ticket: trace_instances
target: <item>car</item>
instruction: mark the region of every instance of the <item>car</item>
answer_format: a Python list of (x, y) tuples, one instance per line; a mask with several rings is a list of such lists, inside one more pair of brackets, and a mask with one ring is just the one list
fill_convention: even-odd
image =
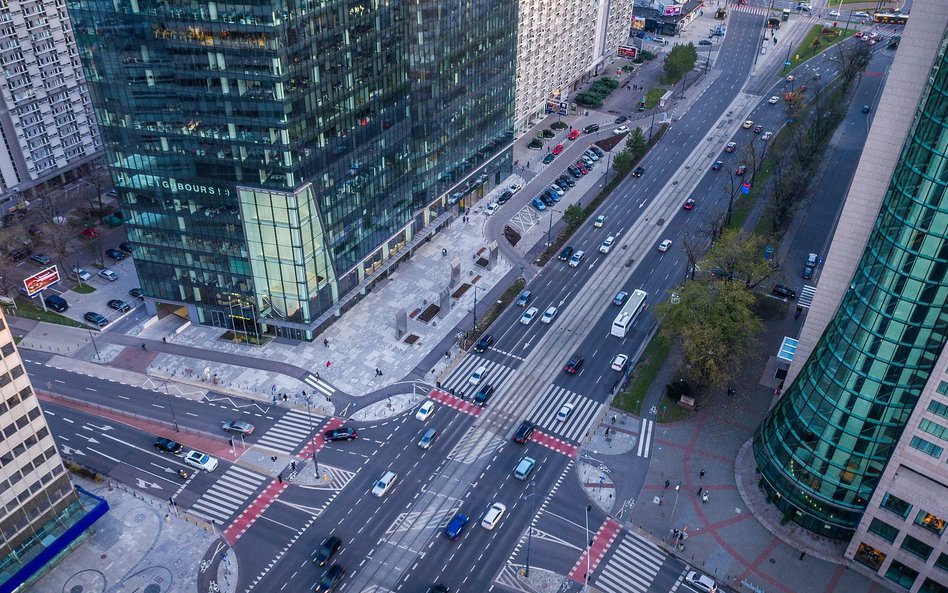
[(119, 243), (119, 249), (127, 254), (131, 255), (132, 253), (132, 246), (131, 242), (127, 241), (126, 241)]
[(768, 100), (768, 104), (773, 105), (778, 103), (779, 101), (779, 97), (777, 96), (771, 96)]
[(555, 202), (559, 201), (559, 198), (565, 194), (565, 191), (561, 188), (554, 184), (555, 185), (551, 185), (547, 192), (550, 197), (554, 199)]
[(345, 426), (328, 430), (323, 433), (324, 440), (328, 442), (347, 441), (347, 442), (357, 438), (359, 433), (353, 428)]
[(494, 342), (494, 338), (492, 334), (484, 334), (481, 338), (474, 346), (474, 351), (477, 353), (481, 353), (486, 351)]
[(584, 361), (583, 357), (577, 354), (575, 354), (569, 359), (564, 368), (564, 371), (568, 374), (576, 374), (582, 366)]
[(836, 18), (840, 16), (840, 12), (837, 10), (832, 10), (828, 13), (830, 17)]
[(133, 288), (128, 291), (129, 296), (131, 296), (134, 298), (144, 299), (143, 292), (144, 291), (140, 288)]
[(562, 183), (566, 184), (569, 188), (575, 187), (576, 183), (574, 179), (571, 177), (564, 175), (562, 175), (559, 179)]
[(542, 160), (543, 165), (544, 164), (548, 164), (552, 163), (556, 156), (551, 152), (544, 156)]
[(523, 186), (522, 182), (517, 181), (511, 184), (508, 189), (511, 193), (516, 193), (521, 190)]
[(430, 428), (424, 432), (417, 444), (419, 448), (426, 450), (430, 448), (437, 437), (438, 432), (435, 428)]
[(512, 440), (517, 443), (524, 444), (532, 434), (536, 428), (535, 424), (527, 420), (524, 420), (513, 435)]
[(159, 437), (154, 441), (153, 446), (160, 452), (165, 453), (169, 453), (174, 455), (178, 455), (182, 454), (184, 448), (182, 444), (170, 439), (162, 437)]
[(763, 133), (761, 137), (763, 141), (767, 141), (773, 136), (772, 132), (768, 131)]
[(233, 420), (222, 423), (222, 429), (223, 431), (231, 434), (248, 435), (252, 434), (254, 430), (254, 426), (250, 423), (242, 420)]
[(577, 250), (571, 257), (568, 265), (574, 268), (578, 267), (584, 258), (584, 250)]
[(605, 218), (605, 216), (601, 215), (600, 215), (595, 219), (594, 226), (595, 228), (599, 228), (603, 227)]
[(425, 593), (450, 593), (450, 589), (444, 584), (436, 583), (428, 588)]
[(532, 295), (531, 291), (527, 290), (523, 290), (518, 296), (515, 303), (517, 306), (524, 307), (532, 300)]
[(514, 477), (520, 480), (525, 481), (533, 471), (536, 465), (536, 460), (528, 456), (523, 456), (513, 470)]
[(605, 153), (602, 149), (595, 145), (591, 145), (589, 150), (590, 150), (594, 153), (599, 157), (601, 158), (605, 157)]
[(341, 565), (337, 563), (332, 565), (325, 571), (314, 589), (318, 593), (331, 593), (338, 585), (345, 575), (346, 569)]
[(638, 178), (642, 177), (645, 172), (645, 171), (644, 167), (638, 166), (633, 170), (632, 175), (634, 177)]
[(693, 210), (696, 204), (696, 201), (691, 198), (687, 198), (683, 204), (683, 209), (688, 211)]
[(106, 279), (110, 282), (114, 282), (114, 281), (118, 280), (118, 275), (114, 272), (107, 268), (106, 268), (99, 271), (97, 275), (102, 278)]
[(670, 239), (664, 239), (660, 244), (658, 248), (659, 253), (660, 252), (667, 252), (672, 244), (672, 240)]
[(33, 254), (29, 256), (30, 260), (41, 265), (47, 265), (51, 262), (51, 258), (44, 254)]
[(514, 193), (506, 189), (497, 199), (497, 204), (502, 205), (506, 203), (510, 200)]
[(628, 361), (628, 356), (624, 354), (617, 354), (612, 361), (611, 365), (611, 369), (617, 371), (623, 371)]
[(551, 305), (543, 314), (541, 318), (541, 322), (545, 324), (551, 323), (555, 317), (557, 313), (557, 308)]
[(759, 124), (755, 126), (754, 127), (753, 131), (755, 134), (759, 134), (763, 132), (763, 126)]
[(712, 165), (711, 170), (715, 171), (720, 170), (723, 166), (723, 161), (719, 160), (716, 160)]
[(480, 366), (473, 372), (469, 378), (468, 383), (473, 386), (478, 385), (482, 381), (485, 376), (487, 372), (486, 366)]
[(602, 242), (599, 248), (599, 252), (603, 254), (608, 254), (615, 240), (614, 236), (610, 235)]
[(731, 141), (733, 142), (728, 142), (725, 147), (725, 152), (729, 153), (733, 153), (736, 149), (737, 145), (736, 142)]
[(862, 108), (862, 113), (867, 114), (870, 112), (870, 108), (868, 105), (864, 105)]
[(619, 306), (623, 305), (626, 300), (628, 296), (628, 293), (624, 291), (619, 291), (616, 295), (613, 300), (613, 305)]
[(529, 325), (537, 315), (539, 311), (537, 307), (529, 307), (523, 314), (520, 319), (520, 323), (525, 325)]
[(600, 159), (599, 155), (590, 149), (587, 149), (584, 153), (584, 155), (588, 156), (591, 160), (595, 162), (599, 160)]
[(116, 310), (123, 313), (128, 311), (132, 308), (129, 304), (122, 300), (118, 299), (112, 299), (107, 302), (107, 306), (112, 309)]
[(795, 291), (788, 287), (784, 285), (780, 284), (775, 284), (771, 291), (774, 295), (790, 299), (795, 299), (796, 295)]
[(556, 418), (557, 421), (564, 421), (568, 419), (575, 407), (575, 404), (567, 402), (563, 404), (557, 413)]
[(867, 12), (863, 11), (858, 11), (853, 13), (853, 16), (859, 18), (869, 18), (869, 14)]
[(127, 256), (125, 253), (117, 249), (111, 248), (105, 251), (105, 255), (111, 259), (115, 261), (120, 261), (124, 260)]
[(714, 580), (707, 576), (693, 571), (689, 571), (684, 579), (687, 584), (704, 593), (717, 593), (717, 586)]
[(703, 46), (708, 46), (712, 45), (712, 41), (708, 39), (703, 39), (698, 42), (698, 45)]
[(580, 133), (579, 129), (574, 129), (569, 132), (568, 137), (569, 140), (575, 140), (579, 137)]
[(86, 227), (80, 232), (80, 236), (87, 239), (95, 239), (99, 237), (99, 232), (93, 227)]
[(565, 246), (558, 255), (558, 259), (561, 261), (568, 261), (572, 254), (574, 250), (571, 246)]
[(184, 458), (185, 463), (197, 469), (209, 472), (213, 472), (217, 468), (219, 463), (217, 459), (203, 452), (192, 450), (187, 453)]
[(417, 420), (422, 421), (426, 421), (430, 416), (433, 412), (435, 408), (435, 402), (432, 400), (426, 400), (419, 408), (415, 416)]
[(487, 402), (495, 391), (495, 387), (490, 384), (484, 384), (475, 394), (473, 400), (475, 404), (481, 406), (485, 406)]
[(31, 249), (27, 246), (22, 247), (16, 247), (9, 250), (7, 254), (10, 259), (17, 262), (21, 261), (25, 259), (31, 254)]
[(459, 513), (454, 516), (445, 529), (445, 536), (450, 540), (456, 540), (462, 533), (464, 529), (469, 522), (469, 517), (463, 514)]
[(373, 487), (371, 493), (377, 497), (382, 497), (392, 488), (397, 478), (397, 474), (391, 471), (385, 471)]
[(547, 207), (543, 200), (539, 197), (534, 197), (531, 203), (534, 208), (539, 211), (545, 211)]
[(563, 144), (557, 144), (552, 150), (552, 154), (557, 155), (561, 154), (565, 148)]
[(44, 236), (44, 231), (40, 227), (35, 224), (31, 224), (27, 229), (28, 234), (31, 236)]
[(325, 566), (332, 557), (338, 550), (342, 543), (340, 538), (335, 536), (331, 536), (323, 540), (319, 547), (314, 550), (311, 555), (313, 562), (319, 566)]
[(583, 130), (586, 133), (591, 133), (598, 132), (601, 126), (597, 123), (586, 125)]
[(628, 121), (628, 117), (624, 115), (619, 115), (614, 121), (614, 123), (619, 124), (621, 124), (627, 121)]
[(569, 173), (573, 176), (574, 180), (579, 178), (583, 175), (581, 171), (576, 167), (571, 165), (568, 169)]
[(499, 502), (494, 502), (489, 506), (484, 515), (481, 522), (482, 527), (488, 530), (493, 530), (499, 523), (506, 512), (506, 506)]
[(108, 319), (100, 314), (93, 312), (86, 312), (84, 315), (84, 319), (100, 328), (103, 327), (109, 323)]
[(82, 281), (87, 281), (92, 278), (92, 274), (82, 268), (77, 266), (72, 268), (72, 272)]
[(806, 260), (804, 269), (803, 276), (806, 280), (812, 278), (815, 272), (815, 269), (818, 263), (818, 258), (817, 254), (813, 253), (809, 253)]
[(751, 129), (754, 124), (752, 120), (746, 120), (741, 126), (745, 129)]
[(485, 211), (485, 215), (488, 216), (492, 215), (493, 213), (497, 211), (499, 207), (494, 203), (490, 203), (486, 206)]
[(630, 128), (626, 125), (621, 125), (619, 126), (613, 130), (613, 134), (616, 135), (624, 134), (629, 132)]
[(743, 176), (746, 172), (747, 169), (745, 165), (741, 164), (736, 168), (735, 173), (735, 174), (739, 176)]
[(68, 303), (63, 297), (54, 294), (44, 297), (44, 302), (48, 308), (60, 313), (65, 312), (68, 308)]
[(564, 193), (570, 188), (569, 184), (565, 181), (557, 178), (554, 182), (554, 186), (560, 190)]
[(794, 82), (795, 80), (795, 76), (793, 75), (789, 75), (786, 77), (786, 81), (789, 82)]

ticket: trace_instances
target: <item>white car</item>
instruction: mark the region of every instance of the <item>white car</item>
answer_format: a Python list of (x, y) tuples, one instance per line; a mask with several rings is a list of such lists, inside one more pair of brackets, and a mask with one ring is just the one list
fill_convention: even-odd
[(564, 403), (558, 412), (556, 418), (557, 421), (564, 421), (568, 419), (572, 412), (576, 404), (570, 403)]
[(560, 196), (564, 196), (565, 195), (565, 191), (557, 185), (553, 185), (549, 187), (552, 190), (558, 195)]
[(524, 312), (524, 313), (520, 319), (520, 323), (525, 325), (529, 325), (536, 316), (539, 311), (537, 307), (531, 307)]
[(544, 312), (540, 322), (547, 324), (551, 323), (555, 317), (557, 313), (557, 308), (552, 306)]
[(661, 243), (657, 249), (661, 252), (667, 252), (672, 244), (672, 240), (668, 239), (664, 239)]
[(375, 484), (372, 490), (372, 494), (377, 497), (382, 497), (391, 489), (397, 479), (397, 475), (391, 471), (386, 471)]
[(98, 271), (98, 276), (106, 279), (111, 282), (118, 280), (118, 275), (114, 272), (107, 268)]
[(762, 136), (762, 140), (765, 141), (769, 140), (772, 136), (773, 135), (772, 132), (768, 131), (765, 131)]
[(617, 354), (614, 358), (611, 364), (611, 369), (618, 371), (623, 371), (626, 365), (628, 360), (628, 356), (624, 354)]
[[(786, 81), (789, 82), (794, 82), (795, 80), (795, 76), (793, 75), (789, 75), (786, 77)], [(747, 127), (746, 125), (745, 127)]]
[(836, 10), (833, 10), (829, 12), (829, 16), (832, 17), (838, 17), (840, 16), (840, 12)]
[(502, 518), (506, 511), (506, 506), (503, 504), (495, 501), (486, 511), (481, 522), (482, 527), (488, 530), (493, 530)]
[(522, 182), (517, 181), (508, 187), (509, 191), (513, 192), (511, 193), (516, 193), (521, 190), (523, 186)]
[(754, 122), (751, 120), (746, 120), (741, 126), (745, 129), (749, 129), (753, 127)]
[(613, 134), (617, 135), (624, 134), (629, 132), (629, 127), (625, 125), (621, 125), (613, 130)]
[(583, 259), (585, 254), (583, 250), (579, 250), (574, 253), (569, 261), (569, 267), (575, 268), (579, 266)]
[(422, 421), (426, 421), (430, 416), (433, 412), (435, 408), (435, 403), (431, 400), (426, 400), (420, 407), (416, 413), (416, 419)]
[(193, 450), (187, 453), (184, 459), (185, 463), (195, 468), (209, 472), (213, 472), (217, 468), (219, 463), (217, 459), (199, 451)]
[(489, 203), (485, 209), (485, 216), (489, 216), (496, 212), (499, 207), (494, 203)]
[(599, 252), (604, 254), (608, 254), (615, 240), (615, 237), (610, 235), (603, 241), (599, 248)]
[(77, 266), (72, 268), (72, 272), (78, 276), (82, 281), (87, 281), (92, 278), (91, 273), (80, 267)]
[(714, 580), (707, 576), (693, 571), (689, 571), (685, 578), (685, 582), (694, 588), (704, 593), (716, 593), (718, 589)]
[(778, 103), (779, 101), (779, 97), (777, 96), (771, 96), (768, 101), (769, 104), (773, 105)]
[(478, 385), (486, 374), (487, 371), (486, 366), (480, 366), (474, 371), (469, 379), (469, 383), (472, 385)]
[(867, 12), (863, 11), (859, 11), (852, 14), (856, 17), (859, 18), (869, 18), (869, 14)]
[(602, 214), (595, 219), (594, 226), (595, 228), (599, 228), (603, 227), (605, 218)]

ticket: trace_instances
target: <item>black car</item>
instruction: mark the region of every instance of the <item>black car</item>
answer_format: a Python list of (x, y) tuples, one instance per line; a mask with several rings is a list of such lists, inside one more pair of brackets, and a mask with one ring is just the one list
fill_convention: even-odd
[(802, 272), (802, 279), (812, 279), (814, 275), (815, 269), (812, 265), (805, 265)]
[(510, 190), (506, 190), (499, 196), (497, 200), (497, 204), (502, 205), (508, 202), (514, 194)]
[(324, 540), (316, 550), (312, 554), (312, 558), (313, 562), (320, 566), (324, 566), (338, 550), (341, 545), (341, 539), (335, 536), (330, 536)]
[(548, 208), (554, 206), (555, 202), (552, 198), (548, 193), (544, 193), (538, 196)]
[(116, 261), (122, 261), (127, 257), (125, 253), (117, 249), (112, 248), (105, 250), (105, 255), (112, 259)]
[(487, 384), (483, 384), (480, 388), (475, 395), (474, 400), (474, 404), (481, 406), (485, 406), (487, 402), (492, 395), (495, 389), (493, 385)]
[(484, 352), (492, 345), (494, 341), (494, 337), (490, 334), (486, 334), (475, 344), (474, 351), (480, 353)]
[(777, 296), (792, 299), (796, 297), (795, 291), (788, 287), (784, 285), (779, 284), (775, 284), (772, 289), (772, 293)]
[(582, 177), (582, 173), (578, 168), (574, 166), (570, 166), (568, 169), (569, 173), (575, 178), (577, 178)]
[(338, 564), (333, 564), (324, 573), (322, 577), (316, 586), (315, 591), (318, 593), (328, 593), (334, 590), (344, 576), (346, 571), (344, 567)]
[(556, 154), (555, 156), (552, 152), (550, 153), (549, 153), (543, 158), (542, 162), (545, 164), (550, 164), (556, 158)]
[(143, 299), (143, 290), (140, 288), (133, 288), (128, 291), (129, 296), (131, 296), (135, 298)]
[(44, 299), (46, 306), (56, 312), (62, 313), (68, 309), (68, 303), (63, 297), (56, 295), (48, 295)]
[(639, 166), (634, 169), (632, 173), (633, 178), (634, 177), (642, 177), (645, 171), (644, 167)]
[(605, 156), (605, 152), (597, 146), (594, 145), (590, 147), (590, 150), (596, 154), (597, 156), (601, 158)]
[(521, 424), (511, 439), (516, 443), (523, 444), (527, 441), (536, 428), (535, 424), (529, 421), (525, 420)]
[(577, 355), (572, 356), (566, 364), (563, 370), (568, 374), (576, 374), (583, 364), (584, 360), (581, 356)]
[(358, 437), (356, 430), (350, 427), (341, 427), (325, 431), (323, 436), (326, 441), (333, 442), (343, 440), (350, 441)]
[(708, 46), (712, 45), (712, 41), (707, 39), (703, 39), (699, 41), (698, 45), (704, 46)]
[(867, 114), (870, 112), (870, 108), (868, 105), (864, 105), (862, 108), (862, 113)]
[(561, 261), (568, 261), (572, 255), (574, 250), (571, 246), (567, 246), (559, 253), (558, 258)]
[(565, 184), (570, 188), (575, 186), (575, 182), (574, 179), (566, 175), (562, 175), (557, 179), (560, 181)]
[(621, 115), (615, 119), (615, 123), (617, 124), (621, 124), (627, 121), (628, 121), (628, 117), (624, 115)]
[(159, 437), (154, 443), (154, 447), (159, 451), (163, 453), (170, 453), (176, 455), (182, 454), (184, 448), (182, 444), (170, 439), (162, 437)]
[(124, 252), (130, 255), (132, 254), (132, 245), (129, 241), (125, 241), (119, 244), (119, 249)]
[(108, 319), (100, 314), (93, 312), (88, 312), (84, 314), (84, 319), (89, 322), (99, 327), (103, 327), (109, 323)]
[(450, 589), (446, 585), (440, 584), (435, 584), (427, 589), (427, 593), (450, 593)]
[(113, 309), (124, 313), (130, 310), (131, 306), (127, 303), (119, 299), (112, 299), (107, 302), (107, 306)]
[(524, 307), (529, 303), (533, 296), (530, 290), (524, 290), (519, 294), (515, 303), (517, 306)]

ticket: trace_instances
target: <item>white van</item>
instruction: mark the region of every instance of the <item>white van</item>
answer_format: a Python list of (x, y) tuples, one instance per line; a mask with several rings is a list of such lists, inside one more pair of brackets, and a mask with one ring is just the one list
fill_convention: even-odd
[(520, 480), (526, 480), (532, 472), (537, 462), (532, 458), (524, 456), (514, 469), (514, 476)]

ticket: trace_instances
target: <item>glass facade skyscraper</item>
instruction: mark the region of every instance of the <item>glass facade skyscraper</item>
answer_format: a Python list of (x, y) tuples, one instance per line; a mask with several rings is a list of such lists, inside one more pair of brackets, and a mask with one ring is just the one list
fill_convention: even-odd
[(311, 340), (318, 317), (402, 248), (432, 220), (509, 172), (514, 103), (517, 0), (273, 0), (258, 2), (214, 2), (150, 0), (67, 0), (109, 161), (124, 213), (143, 290), (151, 300), (187, 305), (194, 322), (241, 329), (248, 326), (295, 338)]
[(916, 114), (867, 243), (839, 307), (796, 377), (758, 430), (753, 444), (762, 484), (776, 505), (795, 521), (814, 532), (834, 538), (850, 538), (860, 520), (926, 383), (948, 339), (948, 168), (948, 64), (944, 36)]

